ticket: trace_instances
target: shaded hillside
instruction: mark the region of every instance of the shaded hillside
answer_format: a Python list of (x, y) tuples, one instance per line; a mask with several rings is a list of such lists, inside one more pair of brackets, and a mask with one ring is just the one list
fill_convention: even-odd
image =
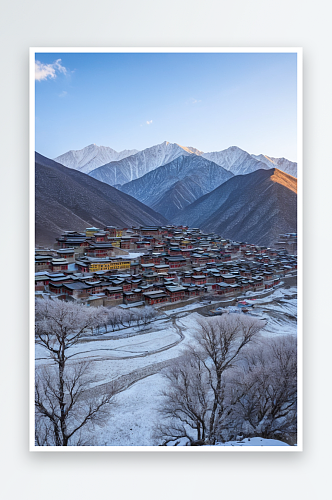
[(170, 187), (165, 193), (161, 192), (161, 197), (150, 207), (164, 215), (167, 219), (171, 219), (180, 213), (186, 207), (204, 195), (207, 191), (203, 190), (200, 176), (192, 175), (186, 177), (182, 180), (180, 180)]
[(260, 245), (271, 246), (277, 241), (280, 233), (297, 231), (297, 179), (277, 169), (268, 170), (261, 170), (245, 175), (236, 176), (226, 182), (210, 193), (190, 205), (177, 216), (171, 219), (171, 222), (187, 224), (192, 227), (199, 227), (209, 232), (214, 232), (223, 236), (223, 237)]
[(186, 156), (182, 155), (171, 162), (159, 167), (143, 176), (120, 187), (121, 190), (141, 201), (168, 218), (173, 216), (185, 207), (193, 202), (205, 194), (211, 191), (234, 175), (212, 162), (200, 156), (194, 155)]
[(55, 239), (63, 230), (72, 230), (81, 231), (90, 226), (103, 227), (107, 225), (118, 225), (123, 227), (135, 225), (162, 224), (168, 223), (165, 218), (140, 202), (128, 195), (119, 191), (112, 187), (75, 170), (63, 166), (41, 155), (36, 152), (35, 175), (35, 210), (36, 244), (41, 245), (51, 245), (55, 243)]

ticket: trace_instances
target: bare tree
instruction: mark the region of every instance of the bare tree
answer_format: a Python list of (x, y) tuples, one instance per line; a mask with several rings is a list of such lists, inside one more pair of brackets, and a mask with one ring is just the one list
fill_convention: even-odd
[(129, 327), (135, 322), (137, 314), (135, 310), (129, 308), (125, 311), (126, 315), (126, 321)]
[(161, 413), (163, 417), (164, 423), (157, 425), (154, 434), (157, 439), (162, 437), (164, 445), (177, 439), (184, 438), (188, 439), (191, 444), (198, 441), (205, 439), (208, 426), (208, 417), (210, 412), (212, 393), (208, 389), (208, 374), (199, 358), (188, 351), (178, 362), (173, 363), (169, 369), (165, 370), (164, 375), (169, 383), (169, 388), (162, 391), (163, 401), (163, 405), (161, 409)]
[[(291, 443), (296, 442), (297, 412), (297, 358), (296, 339), (292, 336), (284, 336), (276, 338), (263, 340), (258, 347), (249, 349), (245, 354), (242, 366), (238, 368), (230, 384), (232, 394), (236, 402), (232, 408), (231, 417), (227, 425), (223, 425), (220, 434), (226, 437), (232, 427), (234, 432), (250, 435), (260, 436), (264, 438), (280, 438)], [(227, 427), (228, 431), (224, 434)]]
[[(117, 307), (106, 308), (108, 307), (99, 306), (97, 309), (98, 313), (95, 318), (95, 319), (90, 328), (93, 335), (96, 330), (96, 335), (107, 334), (110, 325), (113, 332), (117, 329), (129, 327), (136, 323), (137, 326), (145, 326), (151, 322), (157, 315), (157, 311), (151, 306), (146, 306), (139, 310), (124, 309)], [(100, 331), (100, 327), (103, 327), (103, 331)]]
[(123, 312), (116, 307), (112, 307), (108, 312), (108, 321), (112, 328), (112, 332), (113, 331), (117, 328), (115, 327), (119, 327), (120, 321), (120, 314)]
[(117, 390), (111, 386), (108, 393), (99, 397), (91, 395), (90, 386), (93, 380), (89, 374), (89, 364), (85, 362), (75, 362), (71, 359), (76, 354), (70, 349), (81, 341), (91, 328), (99, 323), (98, 314), (98, 308), (88, 308), (82, 305), (55, 300), (36, 299), (35, 333), (36, 343), (43, 347), (52, 363), (36, 370), (35, 385), (36, 431), (36, 445), (66, 446), (83, 442), (78, 437), (84, 426), (101, 424)]
[(200, 326), (195, 336), (197, 342), (199, 347), (193, 350), (196, 356), (201, 359), (209, 375), (209, 384), (213, 392), (213, 399), (208, 430), (208, 439), (210, 443), (214, 444), (216, 437), (217, 422), (221, 419), (225, 410), (224, 403), (224, 392), (223, 375), (226, 370), (234, 367), (236, 362), (239, 361), (239, 355), (244, 347), (255, 339), (258, 333), (264, 325), (262, 321), (246, 316), (232, 314), (223, 316), (216, 318), (211, 318), (200, 322)]
[(155, 309), (151, 306), (145, 306), (143, 310), (141, 312), (141, 316), (143, 325), (145, 326), (148, 324), (156, 317), (157, 313)]
[[(104, 327), (105, 333), (104, 331), (105, 334), (108, 333), (109, 319), (110, 314), (110, 310), (106, 307), (102, 306), (99, 306), (98, 309), (98, 321), (100, 325)], [(98, 334), (99, 332), (99, 327), (98, 329)]]
[[(226, 402), (227, 372), (237, 366), (240, 361), (240, 354), (245, 347), (256, 339), (258, 333), (265, 323), (251, 317), (232, 314), (214, 318), (209, 318), (200, 321), (195, 336), (196, 344), (189, 348), (179, 367), (166, 371), (165, 375), (169, 381), (169, 388), (163, 395), (163, 403), (160, 410), (161, 414), (166, 420), (166, 426), (159, 426), (156, 432), (165, 442), (183, 437), (187, 437), (191, 442), (203, 439), (210, 444), (214, 444), (218, 436), (221, 421), (231, 410)], [(195, 413), (195, 418), (188, 419), (188, 402), (190, 402), (190, 408), (200, 408)], [(192, 429), (196, 429), (196, 434), (192, 434)]]

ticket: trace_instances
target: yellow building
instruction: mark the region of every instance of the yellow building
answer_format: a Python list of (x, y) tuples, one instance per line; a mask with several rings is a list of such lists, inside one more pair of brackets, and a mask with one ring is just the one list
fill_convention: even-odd
[(92, 228), (86, 228), (85, 234), (86, 232), (86, 237), (91, 237), (96, 233), (100, 231), (100, 229), (95, 227), (90, 227)]
[(123, 229), (115, 227), (116, 226), (108, 226), (104, 229), (107, 230), (111, 238), (112, 237), (122, 237), (123, 231)]
[(130, 261), (120, 260), (121, 261), (100, 262), (93, 262), (89, 264), (89, 272), (93, 272), (102, 270), (123, 269), (130, 269)]
[(108, 238), (108, 240), (112, 245), (112, 246), (120, 248), (121, 240), (120, 236), (119, 238), (112, 237), (114, 238)]

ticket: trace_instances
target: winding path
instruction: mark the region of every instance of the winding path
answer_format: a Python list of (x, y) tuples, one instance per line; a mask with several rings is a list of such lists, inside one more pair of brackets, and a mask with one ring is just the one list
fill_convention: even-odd
[[(159, 372), (164, 368), (172, 364), (175, 359), (180, 359), (184, 355), (180, 355), (165, 361), (158, 362), (142, 368), (134, 370), (111, 381), (94, 387), (85, 392), (85, 397), (102, 395), (112, 390), (115, 383), (117, 393), (123, 392), (135, 383)], [(153, 351), (149, 351), (147, 354), (143, 354), (121, 358), (122, 359), (126, 359), (136, 357), (144, 357), (163, 351), (167, 350), (179, 344), (185, 337), (180, 326), (176, 322), (176, 318), (172, 317), (172, 322), (180, 338), (175, 342), (164, 347)], [(108, 359), (107, 357), (102, 359)]]

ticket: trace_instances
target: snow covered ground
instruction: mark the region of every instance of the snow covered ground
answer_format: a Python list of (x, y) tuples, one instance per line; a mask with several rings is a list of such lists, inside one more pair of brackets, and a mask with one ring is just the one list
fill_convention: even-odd
[(136, 259), (142, 256), (145, 252), (145, 250), (142, 250), (142, 252), (128, 252), (127, 254), (123, 255), (119, 255), (118, 258), (124, 259), (124, 260), (129, 258), (130, 259)]
[(217, 443), (216, 446), (227, 446), (225, 447), (234, 446), (240, 446), (238, 447), (249, 446), (289, 446), (288, 444), (278, 440), (270, 439), (266, 439), (258, 437), (253, 437), (255, 438), (246, 438), (240, 441), (231, 441), (223, 443)]
[[(145, 331), (133, 327), (100, 336), (96, 336), (94, 340), (83, 342), (71, 348), (70, 354), (74, 354), (72, 363), (88, 358), (91, 362), (91, 369), (96, 377), (94, 387), (100, 386), (116, 379), (126, 382), (128, 376), (128, 387), (116, 396), (117, 407), (104, 427), (95, 429), (94, 446), (152, 446), (156, 444), (153, 439), (153, 427), (158, 418), (157, 408), (158, 404), (158, 395), (166, 382), (160, 373), (160, 369), (172, 360), (183, 354), (183, 349), (193, 341), (193, 334), (201, 315), (190, 310), (203, 303), (195, 303), (181, 308), (168, 311), (158, 320), (150, 324)], [(297, 310), (296, 287), (288, 289), (279, 289), (266, 298), (246, 301), (254, 304), (253, 314), (267, 319), (267, 323), (262, 332), (263, 336), (271, 336), (298, 333), (296, 320)], [(285, 446), (285, 444), (277, 441), (267, 443), (258, 438), (248, 441), (225, 443), (221, 446)], [(36, 345), (36, 366), (50, 363), (43, 348)], [(130, 337), (114, 338), (122, 334), (130, 334)]]
[(268, 336), (291, 334), (292, 335), (297, 335), (297, 290), (295, 286), (288, 289), (279, 288), (271, 295), (261, 299), (251, 300), (247, 300), (248, 303), (254, 304), (253, 310), (252, 312), (260, 317), (265, 318), (268, 320), (266, 325), (262, 332), (263, 335)]
[(152, 436), (154, 423), (158, 420), (157, 408), (159, 395), (164, 385), (163, 377), (159, 374), (155, 374), (139, 381), (118, 395), (116, 398), (118, 405), (115, 409), (106, 426), (100, 429), (96, 437), (94, 445), (99, 446), (150, 446), (154, 444)]

